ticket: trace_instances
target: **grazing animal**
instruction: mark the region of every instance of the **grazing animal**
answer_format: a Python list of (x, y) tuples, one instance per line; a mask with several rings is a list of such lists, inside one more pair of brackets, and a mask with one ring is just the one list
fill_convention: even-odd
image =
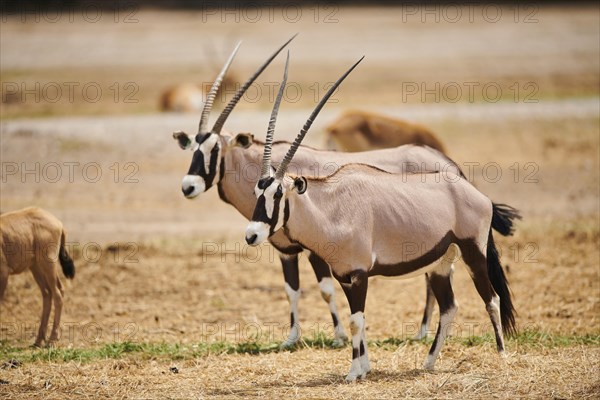
[[(492, 236), (493, 203), (460, 175), (451, 173), (429, 172), (393, 174), (372, 166), (361, 164), (345, 165), (328, 177), (309, 177), (289, 175), (286, 171), (312, 123), (329, 97), (358, 63), (356, 63), (334, 84), (314, 110), (274, 173), (271, 164), (271, 147), (280, 97), (275, 103), (267, 134), (260, 179), (255, 187), (256, 205), (245, 235), (246, 243), (256, 245), (283, 230), (290, 239), (324, 259), (343, 288), (351, 309), (352, 361), (346, 382), (364, 378), (370, 370), (365, 333), (365, 307), (369, 275), (406, 277), (426, 274), (440, 309), (440, 319), (436, 336), (424, 365), (425, 369), (432, 369), (457, 310), (452, 285), (453, 264), (461, 253), (477, 290), (484, 302), (494, 329), (498, 353), (504, 354), (503, 333), (515, 333), (515, 315), (508, 284)], [(504, 226), (512, 229), (512, 217), (500, 214)]]
[(352, 152), (357, 152), (378, 149), (395, 147), (407, 144), (427, 145), (443, 153), (447, 152), (442, 143), (433, 133), (423, 126), (398, 119), (370, 112), (354, 110), (345, 112), (332, 123), (325, 128), (329, 136), (329, 148)]
[(43, 306), (40, 324), (35, 344), (40, 347), (46, 340), (46, 332), (52, 305), (54, 302), (54, 319), (51, 333), (47, 344), (51, 344), (57, 341), (63, 302), (63, 287), (58, 275), (59, 263), (62, 268), (63, 274), (69, 279), (73, 279), (75, 272), (75, 266), (65, 247), (65, 231), (60, 220), (45, 210), (35, 207), (30, 207), (20, 210), (0, 215), (0, 299), (2, 299), (7, 285), (9, 275), (18, 274), (30, 269), (42, 293)]
[[(181, 130), (172, 134), (182, 149), (189, 149), (193, 151), (192, 161), (187, 174), (182, 180), (182, 191), (185, 197), (191, 199), (217, 185), (220, 198), (235, 207), (246, 219), (250, 220), (255, 204), (253, 192), (258, 175), (254, 176), (249, 172), (261, 164), (264, 145), (248, 133), (232, 134), (223, 129), (225, 121), (245, 91), (285, 46), (289, 41), (280, 48), (251, 76), (230, 101), (211, 130), (207, 129), (207, 119), (210, 112), (210, 102), (202, 115), (198, 134), (193, 138)], [(316, 176), (327, 176), (341, 166), (351, 163), (367, 163), (392, 172), (423, 169), (436, 169), (460, 172), (458, 165), (436, 150), (425, 146), (408, 145), (392, 149), (358, 153), (328, 152), (301, 146), (291, 167), (300, 172), (304, 171)], [(290, 306), (290, 334), (281, 347), (291, 346), (300, 339), (298, 308), (300, 290), (298, 256), (304, 249), (300, 245), (289, 240), (283, 231), (279, 231), (268, 239), (278, 252), (283, 269), (286, 293)], [(328, 304), (334, 327), (334, 344), (340, 344), (347, 339), (335, 305), (333, 280), (329, 266), (318, 254), (310, 253), (308, 258), (318, 281), (322, 297)], [(435, 301), (428, 283), (427, 298), (420, 329), (414, 338), (420, 339), (426, 336)], [(277, 165), (289, 147), (289, 142), (276, 142), (271, 145), (273, 165)], [(226, 73), (229, 62), (224, 66), (215, 83), (218, 89), (218, 82)], [(498, 213), (502, 210), (499, 204)]]
[[(160, 110), (165, 111), (186, 112), (201, 111), (203, 106), (207, 89), (203, 84), (182, 83), (173, 86), (165, 90), (160, 97)], [(224, 77), (223, 87), (229, 90), (235, 87), (236, 83), (235, 78)], [(223, 90), (222, 88), (217, 93), (216, 97), (222, 96)]]

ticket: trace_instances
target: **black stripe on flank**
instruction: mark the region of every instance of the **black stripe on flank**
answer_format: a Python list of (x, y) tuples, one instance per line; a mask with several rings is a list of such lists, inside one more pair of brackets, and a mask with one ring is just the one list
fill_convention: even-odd
[[(463, 258), (465, 248), (462, 244), (470, 244), (470, 248), (478, 249), (473, 240), (469, 239), (460, 240), (456, 236), (453, 231), (449, 231), (432, 249), (424, 253), (419, 254), (415, 254), (415, 258), (400, 262), (396, 264), (380, 264), (376, 261), (372, 268), (369, 271), (369, 276), (381, 275), (384, 276), (399, 276), (416, 271), (440, 259), (446, 252), (451, 243), (457, 243), (463, 252)], [(410, 256), (406, 253), (405, 257)]]

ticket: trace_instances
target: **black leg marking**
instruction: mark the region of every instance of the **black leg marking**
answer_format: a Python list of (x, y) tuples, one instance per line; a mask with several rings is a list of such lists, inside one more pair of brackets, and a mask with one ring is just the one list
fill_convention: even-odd
[(286, 257), (280, 257), (283, 269), (284, 277), (285, 282), (296, 292), (299, 288), (299, 278), (298, 259), (298, 255), (293, 255)]
[(444, 315), (456, 308), (456, 305), (453, 291), (451, 283), (451, 274), (447, 275), (439, 275), (434, 273), (428, 278), (433, 292), (438, 303), (440, 311), (440, 319), (434, 341), (429, 351), (429, 355), (435, 355), (436, 357), (444, 340), (448, 333), (447, 331), (450, 327), (450, 325), (442, 326), (443, 318)]
[(311, 252), (309, 256), (309, 261), (311, 264), (314, 272), (319, 283), (322, 279), (326, 277), (331, 277), (331, 271), (329, 265), (321, 258), (317, 255), (315, 253)]
[(334, 328), (338, 326), (339, 322), (336, 315), (333, 313), (331, 313), (332, 318), (333, 322)]

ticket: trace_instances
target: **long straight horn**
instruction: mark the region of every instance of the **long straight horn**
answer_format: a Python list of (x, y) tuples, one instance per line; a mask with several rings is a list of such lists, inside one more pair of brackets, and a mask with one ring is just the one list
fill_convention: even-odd
[(225, 75), (231, 64), (242, 42), (239, 42), (231, 54), (229, 58), (225, 64), (222, 68), (219, 74), (212, 85), (210, 90), (205, 101), (199, 124), (199, 128), (198, 133), (206, 133), (208, 124), (208, 118), (213, 105), (214, 100)]
[(226, 120), (233, 109), (250, 86), (256, 79), (266, 68), (272, 61), (297, 35), (296, 34), (286, 42), (272, 54), (244, 84), (238, 91), (230, 101), (220, 115), (217, 120), (213, 127), (211, 132), (215, 133), (220, 134), (221, 131)]
[(289, 52), (288, 50), (283, 78), (274, 104), (269, 122), (266, 139), (264, 150), (261, 174), (262, 178), (270, 176), (271, 162), (271, 152), (275, 127), (279, 108), (284, 92), (287, 81), (289, 60)]
[(275, 174), (276, 179), (282, 179), (286, 171), (298, 148), (301, 144), (306, 134), (310, 128), (314, 120), (317, 116), (328, 100), (342, 82), (364, 58), (363, 56), (337, 80), (331, 88), (330, 88), (317, 105), (309, 117), (279, 166)]

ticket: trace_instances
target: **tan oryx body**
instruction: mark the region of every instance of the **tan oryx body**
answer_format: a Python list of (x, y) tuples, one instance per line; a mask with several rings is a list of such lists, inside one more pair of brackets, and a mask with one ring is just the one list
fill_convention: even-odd
[[(246, 89), (285, 45), (284, 45), (249, 79), (231, 101), (219, 118), (212, 130), (204, 129), (193, 138), (181, 131), (173, 134), (182, 149), (192, 149), (194, 153), (189, 170), (182, 183), (182, 191), (187, 198), (193, 198), (217, 185), (221, 199), (232, 205), (249, 220), (255, 205), (253, 190), (256, 182), (265, 144), (254, 140), (252, 134), (242, 133), (235, 135), (223, 129), (223, 125), (227, 117)], [(300, 147), (290, 170), (298, 174), (304, 174), (312, 176), (326, 176), (336, 171), (339, 167), (351, 163), (367, 163), (392, 172), (427, 170), (453, 171), (460, 173), (458, 166), (439, 152), (429, 147), (408, 145), (397, 148), (358, 153), (347, 153), (316, 150), (308, 147)], [(298, 302), (300, 295), (298, 261), (298, 254), (304, 251), (302, 247), (288, 239), (282, 231), (268, 239), (279, 252), (283, 268), (286, 294), (290, 303), (290, 334), (283, 346), (293, 345), (299, 338), (298, 315)], [(342, 342), (346, 337), (335, 306), (334, 289), (329, 266), (316, 253), (310, 253), (309, 260), (319, 283), (322, 296), (327, 303), (332, 316), (336, 343)], [(425, 337), (435, 302), (433, 294), (428, 286), (426, 305), (420, 330), (416, 337), (421, 338)], [(272, 145), (273, 165), (277, 166), (289, 147), (288, 142), (279, 142)], [(203, 119), (208, 116), (203, 111)]]
[(255, 246), (283, 229), (290, 239), (317, 254), (326, 261), (343, 288), (351, 308), (352, 362), (346, 381), (350, 382), (366, 376), (370, 369), (367, 352), (364, 312), (369, 275), (406, 276), (426, 274), (440, 309), (440, 320), (436, 336), (424, 368), (433, 367), (457, 309), (451, 283), (453, 263), (461, 253), (477, 289), (485, 304), (495, 332), (498, 351), (504, 353), (503, 331), (514, 332), (514, 311), (508, 287), (493, 240), (492, 231), (493, 218), (502, 219), (505, 226), (512, 226), (513, 215), (502, 213), (494, 218), (494, 204), (460, 175), (450, 172), (390, 173), (369, 165), (348, 164), (326, 178), (287, 175), (290, 164), (313, 121), (329, 97), (345, 77), (356, 67), (357, 63), (334, 84), (314, 110), (277, 169), (273, 174), (270, 149), (280, 97), (276, 101), (268, 129), (260, 180), (255, 187), (256, 205), (252, 219), (246, 230), (246, 242)]
[[(277, 53), (277, 51), (246, 83), (230, 103), (211, 131), (201, 131), (193, 140), (184, 132), (175, 132), (174, 137), (184, 149), (192, 149), (195, 153), (187, 176), (183, 178), (182, 191), (186, 197), (193, 198), (216, 184), (223, 200), (231, 204), (247, 219), (251, 218), (255, 203), (253, 191), (258, 175), (252, 175), (261, 162), (264, 145), (256, 140), (249, 134), (234, 135), (222, 129), (225, 120), (245, 90)], [(291, 167), (294, 172), (324, 177), (343, 165), (358, 162), (372, 164), (391, 171), (430, 169), (443, 169), (460, 173), (459, 168), (450, 160), (437, 151), (425, 146), (405, 146), (400, 148), (352, 154), (317, 150), (306, 147), (301, 148), (294, 163)], [(291, 325), (289, 337), (282, 345), (287, 346), (294, 344), (299, 339), (298, 314), (298, 301), (300, 296), (298, 262), (298, 254), (303, 251), (302, 247), (292, 242), (282, 232), (273, 236), (269, 241), (279, 250), (285, 279), (285, 288), (290, 304), (290, 315)], [(316, 254), (310, 253), (309, 259), (318, 280), (322, 296), (327, 303), (333, 319), (336, 345), (341, 343), (346, 337), (335, 306), (334, 289), (329, 266)], [(426, 336), (428, 324), (433, 311), (434, 301), (432, 292), (428, 289), (427, 300), (422, 324), (417, 339)], [(273, 145), (274, 166), (278, 164), (290, 145), (286, 141)]]
[(75, 273), (75, 267), (65, 248), (65, 233), (62, 223), (50, 213), (37, 207), (29, 207), (21, 210), (0, 215), (0, 301), (6, 288), (9, 275), (18, 274), (30, 269), (42, 293), (43, 305), (41, 320), (35, 345), (40, 347), (45, 340), (48, 322), (52, 306), (54, 302), (54, 318), (52, 330), (48, 343), (52, 343), (58, 340), (58, 331), (62, 309), (63, 288), (58, 275), (59, 265), (61, 266), (64, 274), (67, 278), (72, 279)]

